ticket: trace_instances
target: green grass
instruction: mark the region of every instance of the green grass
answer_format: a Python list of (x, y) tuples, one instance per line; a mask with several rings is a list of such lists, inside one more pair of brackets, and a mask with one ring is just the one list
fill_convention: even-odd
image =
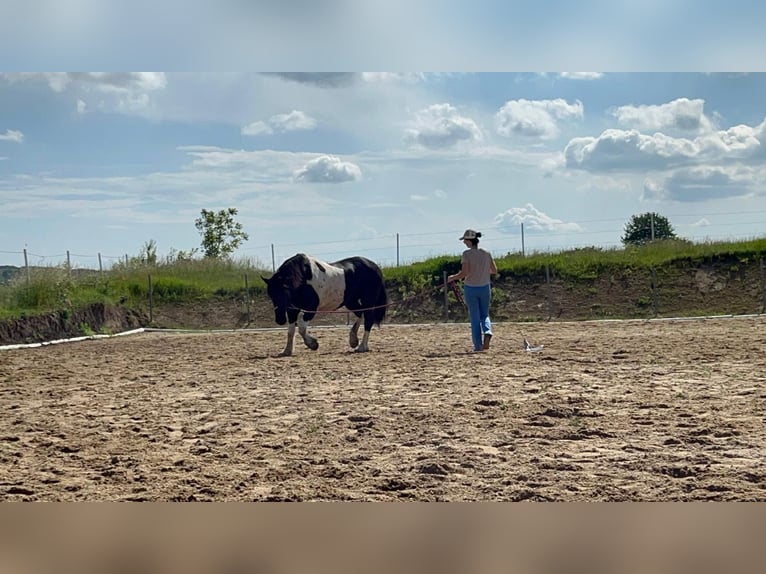
[[(260, 275), (271, 276), (271, 270), (251, 260), (176, 259), (168, 262), (150, 265), (135, 260), (117, 265), (109, 271), (68, 270), (64, 267), (30, 268), (29, 280), (24, 272), (19, 274), (8, 283), (0, 285), (0, 318), (15, 317), (81, 307), (91, 303), (144, 305), (147, 301), (151, 274), (154, 303), (185, 301), (211, 297), (236, 297), (244, 294), (246, 274), (251, 295), (256, 296), (266, 290)], [(495, 257), (500, 276), (533, 282), (545, 282), (546, 268), (553, 276), (577, 282), (593, 280), (605, 272), (629, 273), (657, 268), (658, 275), (671, 266), (685, 267), (724, 262), (733, 272), (766, 256), (766, 237), (744, 241), (692, 243), (684, 240), (659, 241), (639, 247), (606, 249), (593, 247), (550, 253), (510, 254)], [(460, 255), (444, 255), (398, 267), (383, 267), (383, 275), (388, 285), (405, 297), (425, 291), (431, 286), (441, 285), (444, 273), (451, 274), (460, 269)]]

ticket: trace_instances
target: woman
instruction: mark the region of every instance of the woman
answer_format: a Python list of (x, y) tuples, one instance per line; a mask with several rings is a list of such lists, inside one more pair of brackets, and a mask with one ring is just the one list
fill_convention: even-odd
[(489, 310), (491, 298), (491, 286), (490, 279), (492, 275), (497, 273), (496, 265), (490, 253), (484, 249), (478, 247), (479, 239), (483, 234), (472, 229), (467, 229), (460, 238), (468, 248), (462, 253), (461, 264), (461, 271), (448, 277), (450, 283), (464, 278), (464, 298), (469, 311), (474, 352), (478, 352), (489, 349), (492, 332)]

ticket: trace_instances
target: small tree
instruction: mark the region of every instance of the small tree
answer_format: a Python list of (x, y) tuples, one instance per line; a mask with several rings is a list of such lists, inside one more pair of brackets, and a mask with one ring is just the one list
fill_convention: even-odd
[(652, 212), (648, 212), (637, 215), (633, 215), (627, 223), (621, 241), (625, 246), (632, 245), (641, 245), (649, 242), (653, 240), (672, 239), (676, 238), (675, 231), (667, 218), (659, 214)]
[(150, 239), (143, 245), (141, 251), (140, 258), (142, 262), (151, 265), (155, 265), (157, 261), (157, 244), (154, 239)]
[(195, 224), (202, 237), (201, 246), (205, 257), (212, 258), (228, 257), (245, 241), (249, 239), (248, 234), (243, 231), (242, 224), (233, 220), (238, 210), (235, 208), (228, 208), (217, 212), (202, 209), (200, 218), (195, 220)]

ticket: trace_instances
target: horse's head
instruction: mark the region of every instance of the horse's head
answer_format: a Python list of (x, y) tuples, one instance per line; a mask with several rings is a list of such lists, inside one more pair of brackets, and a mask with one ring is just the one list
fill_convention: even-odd
[(267, 294), (271, 300), (274, 308), (275, 316), (275, 320), (278, 325), (284, 325), (287, 321), (287, 317), (286, 313), (287, 309), (290, 305), (290, 291), (288, 287), (284, 282), (281, 277), (276, 274), (270, 278), (262, 277), (267, 286)]

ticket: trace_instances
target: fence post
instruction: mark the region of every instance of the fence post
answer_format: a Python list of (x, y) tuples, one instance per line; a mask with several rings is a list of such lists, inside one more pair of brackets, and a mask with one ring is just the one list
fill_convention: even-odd
[(444, 315), (445, 323), (448, 319), (448, 300), (449, 302), (448, 295), (449, 291), (448, 287), (447, 276), (447, 272), (443, 270), (443, 277), (444, 299)]
[(396, 266), (399, 267), (400, 261), (399, 255), (400, 255), (399, 233), (397, 231), (396, 236)]
[(272, 242), (271, 247), (272, 267), (272, 272), (275, 272), (276, 267), (275, 266), (275, 260), (274, 245)]
[(70, 276), (71, 274), (71, 266), (70, 251), (68, 250), (66, 251), (67, 265), (67, 271)]
[(98, 255), (99, 271), (101, 273), (103, 272), (103, 268), (102, 261), (101, 253), (99, 251)]
[(766, 313), (766, 268), (764, 264), (764, 259), (762, 256), (760, 259), (760, 275), (761, 289), (762, 303), (761, 314)]
[(521, 225), (521, 253), (522, 257), (525, 257), (525, 246), (524, 231), (524, 227), (523, 222), (519, 225)]
[(546, 263), (546, 281), (547, 285), (546, 294), (546, 307), (548, 315), (548, 320), (550, 320), (552, 316), (551, 305), (551, 288), (550, 273), (550, 269), (549, 264)]
[(652, 266), (651, 269), (652, 283), (651, 281), (652, 295), (652, 303), (653, 311), (655, 318), (658, 314), (657, 289), (656, 282), (657, 284), (656, 277), (656, 270), (654, 266)]
[(148, 291), (149, 313), (149, 317), (150, 323), (153, 322), (153, 289), (152, 278), (151, 274), (148, 274)]
[(250, 296), (248, 280), (248, 275), (246, 272), (244, 275), (245, 288), (246, 310), (247, 323), (249, 324), (251, 319), (250, 314)]
[(24, 258), (26, 275), (27, 285), (31, 284), (30, 283), (30, 271), (28, 261), (28, 255), (27, 250), (25, 247), (23, 251), (24, 255)]
[(128, 256), (129, 255), (125, 254), (125, 266), (127, 270), (128, 264)]

